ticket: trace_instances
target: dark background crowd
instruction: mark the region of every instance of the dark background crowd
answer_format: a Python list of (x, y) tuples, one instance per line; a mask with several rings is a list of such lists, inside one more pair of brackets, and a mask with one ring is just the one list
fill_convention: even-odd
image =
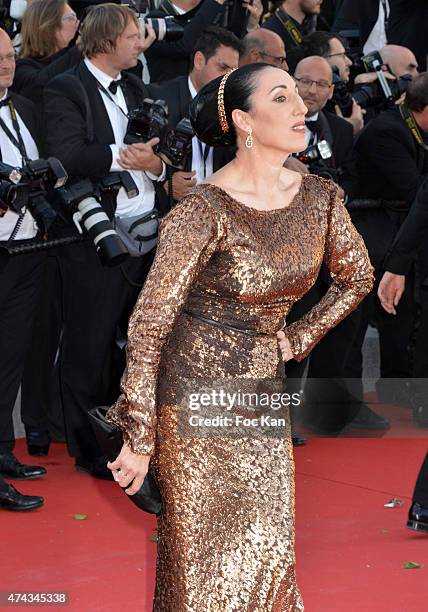
[[(207, 146), (192, 135), (188, 104), (208, 82), (236, 67), (261, 61), (290, 72), (307, 107), (305, 150), (288, 159), (285, 167), (303, 173), (313, 173), (337, 183), (339, 194), (365, 241), (379, 282), (386, 258), (428, 172), (428, 4), (423, 0), (285, 0), (275, 3), (258, 0), (135, 0), (126, 4), (58, 0), (2, 1), (2, 29), (0, 33), (0, 330), (0, 474), (7, 478), (35, 479), (47, 474), (42, 467), (22, 464), (15, 456), (12, 411), (21, 387), (21, 414), (30, 455), (47, 455), (51, 440), (65, 440), (78, 469), (98, 478), (111, 478), (89, 423), (88, 409), (115, 402), (125, 363), (127, 321), (154, 257), (158, 222), (183, 196), (234, 157), (233, 148)], [(286, 363), (290, 392), (304, 388), (304, 404), (299, 417), (313, 432), (335, 436), (345, 428), (383, 430), (391, 426), (387, 419), (373, 412), (364, 401), (362, 347), (369, 323), (379, 330), (381, 376), (376, 388), (380, 401), (413, 408), (417, 425), (428, 427), (428, 365), (425, 334), (428, 318), (428, 253), (424, 248), (413, 259), (404, 296), (394, 317), (381, 310), (374, 291), (361, 306), (319, 343), (305, 363)], [(324, 266), (313, 289), (292, 308), (287, 324), (301, 317), (324, 295), (332, 280)], [(0, 478), (0, 507), (30, 510), (43, 504), (42, 498), (20, 494)], [(296, 433), (295, 444), (304, 442)]]

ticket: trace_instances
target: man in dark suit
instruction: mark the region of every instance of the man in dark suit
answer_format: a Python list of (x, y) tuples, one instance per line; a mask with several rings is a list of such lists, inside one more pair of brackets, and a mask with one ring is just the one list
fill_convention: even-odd
[[(352, 421), (352, 427), (379, 429), (384, 428), (389, 424), (374, 413), (359, 399), (353, 396), (344, 379), (346, 371), (346, 357), (358, 328), (358, 316), (352, 314), (326, 336), (313, 351), (309, 359), (308, 375), (305, 387), (305, 419), (315, 431), (332, 432), (339, 432)], [(330, 146), (332, 154), (330, 158), (309, 164), (309, 171), (335, 180), (339, 185), (338, 196), (346, 201), (351, 201), (357, 191), (358, 185), (353, 148), (354, 143), (352, 126), (343, 119), (324, 110), (334, 91), (332, 68), (325, 58), (315, 56), (303, 59), (297, 65), (294, 76), (298, 86), (299, 93), (308, 109), (306, 117), (307, 147), (314, 146), (323, 140), (327, 141)], [(330, 281), (327, 271), (323, 269), (314, 287), (290, 310), (289, 322), (299, 319), (327, 292)], [(300, 379), (305, 366), (291, 361), (286, 367), (288, 376), (294, 380), (290, 384), (298, 391), (300, 387)]]
[(317, 29), (317, 17), (320, 15), (322, 0), (284, 0), (279, 8), (264, 22), (262, 27), (276, 32), (283, 40), (286, 52), (301, 45), (304, 36)]
[[(0, 271), (0, 476), (0, 508), (12, 510), (30, 510), (43, 505), (43, 498), (36, 496), (24, 496), (2, 478), (33, 479), (46, 476), (46, 470), (42, 467), (26, 465), (19, 462), (13, 453), (15, 440), (12, 415), (23, 372), (26, 354), (36, 313), (40, 284), (43, 272), (44, 257), (35, 253), (12, 257), (6, 262), (2, 261)], [(0, 29), (0, 54), (2, 58), (0, 70), (0, 145), (1, 161), (16, 167), (22, 167), (27, 160), (39, 158), (37, 143), (39, 135), (34, 104), (15, 94), (8, 96), (8, 90), (12, 84), (15, 70), (15, 55), (9, 36)], [(3, 207), (0, 222), (0, 247), (32, 243), (37, 238), (37, 229), (33, 218), (26, 208), (21, 215)]]
[(412, 50), (416, 57), (421, 70), (427, 70), (428, 41), (426, 33), (428, 21), (428, 3), (424, 0), (389, 0), (390, 8), (391, 9), (387, 32), (388, 43), (404, 46)]
[[(369, 123), (356, 143), (357, 159), (360, 179), (358, 199), (352, 205), (352, 215), (354, 223), (364, 238), (379, 280), (382, 271), (383, 260), (404, 220), (428, 171), (428, 73), (421, 73), (409, 86), (404, 106), (385, 111)], [(404, 387), (401, 381), (394, 386), (392, 379), (410, 379), (418, 372), (417, 354), (409, 350), (415, 330), (416, 295), (414, 290), (409, 290), (402, 300), (396, 317), (392, 317), (377, 309), (370, 313), (370, 299), (366, 299), (362, 306), (361, 343), (370, 316), (375, 316), (380, 338), (381, 358), (381, 378), (377, 386), (378, 394), (383, 402), (399, 401)], [(420, 273), (417, 269), (409, 282), (418, 286)], [(354, 357), (361, 369), (361, 353)], [(421, 263), (426, 259), (426, 253), (422, 253)], [(405, 404), (409, 402), (408, 398), (404, 398)], [(354, 345), (359, 352), (358, 343)]]
[[(203, 86), (215, 78), (238, 66), (240, 47), (240, 42), (234, 34), (222, 28), (212, 26), (204, 31), (199, 38), (194, 49), (191, 62), (192, 67), (188, 76), (181, 76), (160, 85), (148, 86), (152, 98), (165, 100), (168, 105), (170, 126), (175, 127), (180, 120), (189, 116), (189, 106), (192, 99)], [(187, 160), (186, 170), (173, 172), (171, 181), (164, 186), (173, 200), (177, 201), (185, 195), (196, 185), (231, 160), (233, 154), (229, 149), (218, 147), (213, 148), (206, 145), (194, 137), (192, 143), (192, 153)], [(172, 195), (168, 192), (172, 184)]]
[[(141, 217), (153, 210), (155, 203), (155, 182), (164, 177), (161, 160), (153, 152), (154, 139), (145, 144), (139, 143), (123, 148), (123, 141), (127, 128), (129, 111), (138, 107), (147, 93), (141, 81), (133, 75), (120, 72), (136, 65), (141, 48), (139, 26), (134, 12), (127, 7), (108, 4), (93, 7), (81, 27), (81, 50), (85, 59), (73, 69), (53, 79), (45, 89), (45, 111), (48, 153), (60, 158), (71, 178), (89, 177), (95, 182), (112, 172), (129, 171), (140, 193), (129, 200), (123, 188), (116, 194), (110, 191), (100, 200), (108, 215), (126, 219)], [(76, 458), (76, 467), (97, 477), (111, 478), (91, 429), (87, 413), (93, 406), (112, 402), (117, 398), (120, 370), (113, 370), (118, 327), (125, 332), (128, 317), (151, 262), (151, 254), (130, 258), (121, 267), (109, 268), (102, 266), (92, 242), (87, 241), (63, 249), (60, 254), (64, 291), (64, 325), (61, 359), (61, 381), (67, 440), (70, 454)]]
[[(409, 214), (400, 229), (384, 264), (385, 272), (379, 285), (378, 296), (385, 311), (391, 315), (396, 315), (396, 309), (405, 290), (405, 281), (418, 259), (418, 253), (427, 241), (428, 233), (428, 179), (425, 179), (410, 210)], [(419, 258), (421, 266), (420, 275), (421, 284), (420, 289), (420, 301), (421, 311), (419, 315), (422, 334), (419, 334), (414, 349), (419, 355), (416, 361), (420, 369), (417, 374), (418, 378), (414, 382), (415, 389), (414, 398), (414, 415), (416, 423), (421, 426), (428, 427), (428, 398), (426, 381), (428, 377), (428, 352), (426, 343), (423, 338), (428, 328), (428, 290), (426, 282), (428, 273), (428, 260)], [(413, 495), (413, 502), (409, 510), (407, 526), (415, 530), (428, 531), (428, 453), (420, 469)]]

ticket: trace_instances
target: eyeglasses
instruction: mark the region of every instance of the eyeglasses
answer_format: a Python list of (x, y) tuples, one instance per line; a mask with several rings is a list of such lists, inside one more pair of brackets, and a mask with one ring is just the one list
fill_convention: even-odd
[(75, 22), (78, 21), (77, 16), (75, 12), (70, 12), (62, 17), (61, 20), (64, 21), (71, 21)]
[(286, 56), (274, 56), (268, 53), (260, 51), (259, 54), (265, 57), (269, 57), (273, 59), (277, 62), (282, 65), (282, 64), (286, 63)]
[(313, 84), (317, 85), (315, 86), (322, 91), (327, 91), (332, 85), (332, 83), (329, 83), (325, 81), (318, 81), (306, 78), (303, 78), (293, 77), (295, 81), (299, 83), (302, 88), (307, 89), (309, 89)]
[(342, 57), (344, 60), (347, 56), (347, 52), (346, 51), (338, 53), (330, 54), (323, 56), (327, 58), (336, 57)]

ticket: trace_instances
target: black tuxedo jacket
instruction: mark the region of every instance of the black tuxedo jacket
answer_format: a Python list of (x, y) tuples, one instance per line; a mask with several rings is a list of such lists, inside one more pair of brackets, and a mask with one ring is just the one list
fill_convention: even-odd
[[(79, 177), (101, 178), (108, 173), (112, 162), (112, 155), (109, 145), (114, 144), (114, 133), (96, 80), (83, 61), (70, 70), (52, 79), (44, 89), (44, 113), (47, 135), (46, 140), (48, 153), (60, 159), (70, 176)], [(129, 110), (138, 107), (147, 95), (147, 88), (137, 77), (123, 72), (122, 76), (124, 83), (124, 94)]]
[[(419, 250), (423, 248), (428, 241), (428, 178), (426, 178), (418, 192), (415, 200), (406, 219), (400, 229), (397, 235), (391, 250), (385, 264), (385, 269), (391, 272), (404, 275), (408, 274)], [(422, 281), (428, 273), (428, 262), (427, 258), (420, 258), (421, 274), (420, 274)]]
[[(162, 99), (166, 101), (168, 105), (169, 115), (168, 119), (170, 127), (175, 127), (181, 119), (189, 117), (189, 106), (192, 99), (188, 84), (188, 76), (180, 76), (172, 80), (156, 85), (149, 85), (148, 89), (151, 97), (155, 99)], [(214, 147), (213, 152), (213, 168), (214, 172), (222, 167), (234, 158), (234, 152), (232, 148), (228, 147)], [(186, 164), (186, 170), (190, 172), (192, 165), (192, 157), (190, 154)]]
[(364, 46), (377, 20), (379, 13), (379, 0), (343, 0), (337, 12), (332, 28), (333, 32), (339, 32), (342, 30), (356, 30), (360, 30), (361, 46)]
[(418, 61), (420, 71), (426, 70), (428, 49), (427, 29), (428, 23), (428, 2), (425, 0), (389, 0), (391, 10), (387, 34), (388, 43), (400, 45), (410, 48), (414, 53)]
[(403, 201), (410, 205), (414, 200), (428, 170), (428, 154), (416, 142), (398, 110), (394, 108), (383, 112), (368, 123), (357, 139), (355, 146), (357, 157), (357, 167), (359, 175), (359, 196), (364, 198)]
[(353, 129), (349, 122), (334, 114), (324, 110), (320, 113), (324, 117), (328, 124), (330, 134), (320, 134), (319, 139), (325, 138), (331, 146), (333, 154), (331, 161), (333, 167), (340, 170), (340, 175), (338, 179), (338, 183), (344, 190), (350, 201), (357, 194), (358, 180), (354, 150), (353, 148), (354, 144)]
[[(178, 75), (186, 75), (189, 70), (189, 60), (199, 36), (206, 27), (214, 24), (219, 25), (225, 11), (225, 7), (214, 0), (202, 0), (201, 4), (197, 6), (194, 11), (190, 11), (181, 17), (176, 15), (177, 20), (184, 24), (184, 36), (175, 42), (156, 41), (148, 48), (145, 54), (150, 74), (150, 78), (153, 83), (171, 79)], [(174, 12), (172, 5), (169, 10), (152, 12), (149, 16), (158, 17), (163, 17)], [(165, 6), (170, 6), (168, 2)], [(186, 20), (191, 17), (190, 21)]]

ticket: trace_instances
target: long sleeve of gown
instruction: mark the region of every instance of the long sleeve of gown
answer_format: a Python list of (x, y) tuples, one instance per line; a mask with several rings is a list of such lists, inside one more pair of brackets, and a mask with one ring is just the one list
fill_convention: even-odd
[(290, 342), (293, 357), (298, 361), (302, 361), (327, 332), (334, 327), (356, 308), (373, 287), (373, 271), (365, 245), (362, 238), (353, 225), (345, 207), (336, 195), (337, 187), (332, 187), (331, 201), (328, 213), (328, 221), (324, 255), (324, 262), (330, 271), (333, 281), (323, 298), (304, 316), (284, 330)]
[(108, 419), (122, 429), (125, 441), (135, 453), (152, 454), (154, 449), (156, 425), (156, 392), (158, 372), (162, 348), (170, 333), (195, 280), (214, 252), (223, 232), (222, 217), (201, 195), (193, 194), (187, 197), (165, 217), (161, 224), (156, 256), (129, 322), (128, 332), (127, 367), (121, 382), (121, 394), (117, 402), (109, 410)]

